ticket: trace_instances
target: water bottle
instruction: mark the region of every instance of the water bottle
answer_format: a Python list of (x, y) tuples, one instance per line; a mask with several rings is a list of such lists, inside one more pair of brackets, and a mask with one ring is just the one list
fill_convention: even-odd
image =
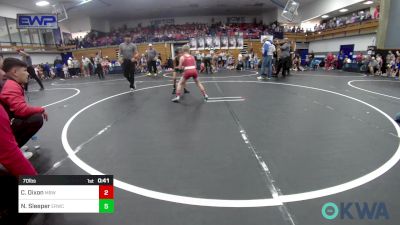
[(35, 134), (31, 139), (33, 145), (35, 150), (40, 149), (40, 146), (38, 140), (38, 138)]

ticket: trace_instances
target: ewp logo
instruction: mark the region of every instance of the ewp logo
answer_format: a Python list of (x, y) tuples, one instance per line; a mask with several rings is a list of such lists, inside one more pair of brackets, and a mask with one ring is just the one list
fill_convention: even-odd
[(328, 220), (333, 220), (340, 216), (340, 219), (345, 220), (343, 219), (348, 219), (352, 220), (356, 219), (365, 220), (363, 219), (373, 220), (377, 220), (382, 219), (389, 220), (389, 214), (385, 204), (382, 202), (375, 202), (371, 205), (365, 202), (361, 203), (356, 202), (344, 203), (340, 203), (340, 209), (335, 203), (329, 202), (322, 206), (321, 212), (323, 217)]
[(57, 21), (57, 17), (58, 16), (49, 14), (45, 15), (37, 15), (19, 14), (17, 18), (18, 22), (18, 27), (19, 29), (24, 28), (40, 28), (53, 29), (57, 29), (58, 27)]

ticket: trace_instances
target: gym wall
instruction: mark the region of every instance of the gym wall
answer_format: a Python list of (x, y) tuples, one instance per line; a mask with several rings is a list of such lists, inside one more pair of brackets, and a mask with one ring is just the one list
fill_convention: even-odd
[[(94, 48), (88, 49), (79, 49), (72, 52), (74, 57), (75, 58), (80, 59), (82, 56), (87, 57), (95, 57), (96, 53), (100, 50), (102, 51), (102, 55), (103, 57), (107, 56), (111, 60), (116, 60), (117, 58), (118, 50), (118, 46), (113, 46), (115, 47)], [(160, 43), (156, 44), (153, 44), (153, 48), (158, 52), (162, 54), (161, 55), (163, 62), (170, 57), (171, 57), (171, 44), (167, 43)], [(139, 44), (138, 46), (137, 44), (139, 54), (144, 54), (148, 47), (148, 44)]]

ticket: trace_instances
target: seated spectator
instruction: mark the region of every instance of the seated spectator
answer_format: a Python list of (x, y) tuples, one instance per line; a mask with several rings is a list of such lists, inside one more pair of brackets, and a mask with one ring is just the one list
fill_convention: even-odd
[(379, 70), (379, 66), (378, 62), (375, 57), (372, 57), (371, 60), (368, 65), (369, 71), (371, 75), (376, 75), (376, 74)]
[(293, 59), (292, 64), (292, 69), (295, 71), (303, 71), (303, 68), (301, 68), (301, 59), (299, 55), (297, 54), (296, 54)]
[(365, 15), (365, 16), (364, 20), (368, 20), (372, 19), (372, 16), (370, 12), (368, 10)]
[(244, 68), (243, 56), (240, 52), (238, 55), (238, 58), (236, 68), (238, 70), (243, 70)]
[(356, 57), (356, 62), (359, 64), (361, 64), (363, 59), (363, 55), (360, 51), (359, 55), (358, 53)]
[(331, 70), (333, 65), (334, 57), (332, 53), (328, 53), (328, 54), (325, 60), (325, 70)]
[(346, 55), (344, 59), (343, 60), (342, 65), (343, 63), (343, 68), (347, 68), (348, 66), (347, 65), (351, 63), (351, 62), (350, 58)]
[(0, 101), (5, 109), (8, 113), (9, 120), (8, 123), (11, 124), (12, 130), (14, 134), (16, 142), (18, 143), (18, 147), (22, 147), (43, 125), (43, 120), (44, 118), (47, 122), (48, 116), (43, 107), (33, 107), (28, 105), (25, 100), (23, 86), (28, 80), (27, 65), (19, 59), (11, 58), (5, 58), (3, 65), (3, 69), (5, 73), (6, 80), (0, 93)]
[(10, 126), (10, 119), (7, 114), (7, 113), (0, 103), (0, 150), (1, 148), (0, 155), (0, 162), (7, 170), (10, 173), (14, 176), (27, 175), (37, 175), (36, 171), (32, 165), (24, 156), (21, 150), (20, 150), (13, 134), (13, 132)]
[(336, 70), (334, 69), (338, 69), (338, 57), (335, 55), (333, 55), (333, 59), (331, 63), (331, 69)]
[[(0, 106), (0, 158), (0, 162), (11, 174), (15, 176), (24, 175), (37, 175), (36, 171), (28, 160), (24, 156), (21, 150), (19, 149), (11, 128), (10, 125), (10, 121), (9, 117), (1, 103)], [(2, 69), (3, 67), (3, 58), (0, 54), (0, 91), (1, 89), (1, 82), (3, 81), (6, 74)]]

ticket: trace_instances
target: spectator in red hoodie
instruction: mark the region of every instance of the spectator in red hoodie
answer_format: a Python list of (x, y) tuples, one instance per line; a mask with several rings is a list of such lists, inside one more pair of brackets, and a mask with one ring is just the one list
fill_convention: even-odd
[(325, 70), (331, 70), (333, 65), (334, 57), (332, 53), (330, 52), (329, 52), (326, 58), (325, 65)]
[[(0, 103), (0, 162), (11, 174), (15, 176), (24, 175), (36, 175), (37, 173), (32, 165), (24, 156), (22, 152), (19, 148), (12, 131), (10, 124), (10, 119), (7, 113)], [(1, 82), (6, 74), (2, 69), (2, 58), (0, 58), (0, 80)]]
[(380, 6), (379, 5), (375, 8), (374, 13), (374, 19), (379, 19), (380, 15)]
[(3, 57), (3, 55), (0, 54), (0, 92), (2, 87), (3, 86), (5, 77), (5, 73), (2, 69), (3, 65), (3, 60), (4, 62)]
[(7, 112), (11, 121), (11, 125), (14, 135), (19, 147), (21, 147), (43, 126), (43, 120), (44, 118), (47, 122), (48, 116), (43, 107), (33, 107), (28, 105), (25, 100), (23, 86), (28, 80), (27, 64), (18, 59), (12, 58), (5, 58), (3, 65), (3, 69), (6, 74), (5, 76), (7, 80), (4, 84), (0, 93), (0, 101)]

